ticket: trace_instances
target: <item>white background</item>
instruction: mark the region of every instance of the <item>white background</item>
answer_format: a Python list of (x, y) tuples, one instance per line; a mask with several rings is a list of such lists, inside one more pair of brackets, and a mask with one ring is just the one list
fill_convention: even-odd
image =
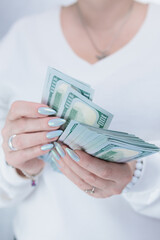
[[(25, 15), (31, 14), (39, 12), (46, 10), (52, 6), (56, 4), (65, 4), (65, 5), (74, 1), (75, 0), (0, 0), (0, 39), (6, 34), (8, 30), (13, 23), (15, 21), (19, 18), (23, 17)], [(0, 212), (0, 240), (13, 240), (11, 227), (12, 217), (14, 214), (14, 210), (12, 209), (1, 209)], [(153, 2), (160, 3), (160, 0), (150, 0)], [(39, 239), (34, 239), (37, 240)]]
[(4, 35), (10, 26), (15, 20), (24, 16), (25, 15), (41, 12), (48, 9), (56, 4), (61, 4), (66, 5), (70, 3), (74, 2), (74, 0), (0, 0), (0, 38)]

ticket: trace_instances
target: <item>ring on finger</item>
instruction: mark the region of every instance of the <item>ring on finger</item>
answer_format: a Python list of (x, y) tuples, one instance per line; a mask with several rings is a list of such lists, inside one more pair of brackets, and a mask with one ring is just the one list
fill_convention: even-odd
[(95, 192), (95, 187), (91, 188), (93, 189), (85, 189), (84, 192), (92, 194), (96, 193)]
[(10, 136), (8, 141), (8, 145), (10, 149), (10, 150), (14, 151), (18, 151), (17, 150), (13, 145), (12, 142), (13, 138), (14, 138), (18, 135), (14, 135)]

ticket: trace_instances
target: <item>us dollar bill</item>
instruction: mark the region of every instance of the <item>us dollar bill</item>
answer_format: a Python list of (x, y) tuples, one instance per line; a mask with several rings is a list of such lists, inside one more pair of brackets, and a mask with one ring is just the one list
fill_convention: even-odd
[(97, 128), (103, 128), (107, 129), (109, 126), (113, 117), (113, 115), (109, 112), (103, 109), (83, 96), (81, 94), (71, 87), (69, 87), (62, 102), (57, 114), (57, 116), (61, 117), (67, 120), (66, 125), (64, 125), (65, 128), (70, 121), (71, 120), (75, 120), (81, 123), (82, 123), (93, 126)]
[(49, 106), (54, 109), (58, 112), (59, 108), (60, 107), (67, 92), (68, 88), (72, 87), (73, 88), (82, 95), (86, 98), (92, 100), (94, 91), (90, 86), (67, 75), (53, 68), (49, 67), (48, 68), (46, 78), (43, 90), (42, 100), (42, 104), (43, 103)]
[(132, 134), (116, 131), (101, 129), (97, 129), (97, 128), (82, 124), (76, 121), (71, 120), (64, 132), (61, 136), (59, 140), (65, 142), (68, 146), (74, 150), (76, 149), (80, 149), (86, 152), (91, 155), (103, 160), (114, 162), (118, 162), (118, 163), (131, 161), (140, 158), (151, 155), (151, 154), (159, 152), (160, 148), (141, 139)]

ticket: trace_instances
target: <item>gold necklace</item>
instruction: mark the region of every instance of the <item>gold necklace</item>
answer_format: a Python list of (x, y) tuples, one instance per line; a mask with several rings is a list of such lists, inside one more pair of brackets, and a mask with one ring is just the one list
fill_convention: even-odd
[(133, 1), (130, 6), (128, 11), (121, 25), (120, 26), (119, 30), (115, 33), (108, 47), (104, 50), (99, 49), (99, 47), (98, 47), (90, 33), (89, 29), (86, 24), (85, 20), (81, 13), (78, 3), (77, 4), (77, 8), (80, 19), (83, 27), (92, 45), (96, 51), (97, 53), (97, 55), (95, 56), (97, 60), (101, 60), (101, 59), (105, 58), (110, 55), (110, 53), (111, 49), (118, 39), (120, 35), (121, 31), (129, 19), (131, 15), (133, 9), (134, 3), (134, 1)]

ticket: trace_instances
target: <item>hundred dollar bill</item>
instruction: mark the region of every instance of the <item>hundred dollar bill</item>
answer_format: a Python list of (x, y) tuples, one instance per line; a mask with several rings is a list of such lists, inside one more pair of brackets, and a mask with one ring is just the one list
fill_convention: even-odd
[(81, 123), (82, 123), (93, 126), (97, 128), (103, 128), (107, 129), (110, 124), (113, 117), (113, 115), (107, 111), (103, 109), (86, 98), (79, 93), (77, 91), (70, 87), (67, 91), (59, 109), (57, 116), (61, 117), (67, 120), (66, 125), (64, 125), (64, 129), (70, 120), (75, 120)]
[[(144, 157), (160, 151), (160, 148), (159, 148), (153, 144), (148, 143), (143, 140), (138, 138), (132, 134), (131, 135), (127, 133), (117, 131), (117, 137), (116, 135), (116, 131), (102, 129), (101, 128), (99, 132), (95, 127), (91, 127), (83, 124), (81, 124), (76, 121), (71, 120), (64, 133), (59, 137), (63, 140), (65, 135), (65, 140), (67, 143), (67, 138), (69, 138), (68, 145), (73, 149), (81, 149), (89, 154), (98, 158), (104, 160), (115, 162), (127, 162), (135, 159)], [(72, 141), (71, 142), (72, 136), (74, 136)], [(64, 134), (66, 130), (67, 134)], [(75, 130), (76, 135), (74, 133)], [(75, 136), (77, 135), (77, 139)]]
[(97, 148), (104, 144), (105, 142), (105, 145), (107, 141), (108, 143), (108, 138), (104, 135), (97, 134), (97, 135), (93, 140), (88, 143), (83, 145), (83, 148), (87, 151), (89, 152), (90, 151), (93, 149), (95, 150), (95, 148)]
[(92, 100), (93, 95), (94, 91), (90, 86), (71, 77), (53, 68), (49, 67), (48, 67), (46, 79), (44, 86), (43, 94), (42, 99), (42, 103), (46, 104), (51, 107), (57, 111), (58, 111), (59, 108), (67, 91), (67, 90), (70, 86), (72, 87), (81, 94), (85, 97), (91, 100)]
[(126, 162), (140, 158), (151, 155), (151, 154), (155, 153), (155, 152), (143, 149), (144, 148), (129, 146), (128, 144), (118, 143), (110, 142), (96, 152), (94, 150), (92, 153), (89, 151), (85, 151), (92, 155), (100, 159), (101, 159), (114, 162)]
[(71, 146), (71, 143), (75, 141), (76, 139), (77, 141), (77, 137), (81, 134), (81, 130), (82, 130), (84, 129), (80, 127), (82, 126), (78, 126), (77, 128), (76, 126), (76, 130), (75, 128), (73, 132), (72, 130), (72, 134), (71, 132), (63, 142), (66, 143), (66, 144)]
[(59, 139), (59, 141), (64, 142), (67, 138), (69, 136), (72, 134), (72, 131), (73, 133), (75, 128), (76, 130), (77, 126), (80, 127), (78, 122), (74, 121), (71, 121), (68, 125), (66, 129), (65, 128), (65, 132), (64, 130)]
[[(127, 144), (129, 143), (135, 146), (143, 148), (144, 150), (148, 150), (151, 149), (153, 151), (159, 151), (159, 148), (153, 144), (151, 143), (146, 142), (138, 137), (132, 134), (130, 134), (123, 132), (116, 131), (104, 129), (97, 129), (91, 126), (85, 126), (90, 130), (96, 132), (99, 134), (101, 134), (107, 136), (108, 138), (109, 139), (113, 141), (120, 141), (122, 143)], [(81, 124), (82, 126), (84, 125), (82, 124)]]
[[(79, 134), (81, 138), (80, 141), (80, 142), (83, 141), (83, 137), (85, 139), (87, 136), (88, 138), (88, 131), (86, 131), (86, 129), (73, 120), (74, 121), (71, 121), (61, 136), (60, 135), (59, 141), (60, 141), (68, 145), (69, 146), (71, 147), (69, 148), (76, 149), (82, 149), (79, 146), (79, 142), (78, 144), (79, 138)], [(76, 144), (75, 146), (75, 142), (76, 140)]]

